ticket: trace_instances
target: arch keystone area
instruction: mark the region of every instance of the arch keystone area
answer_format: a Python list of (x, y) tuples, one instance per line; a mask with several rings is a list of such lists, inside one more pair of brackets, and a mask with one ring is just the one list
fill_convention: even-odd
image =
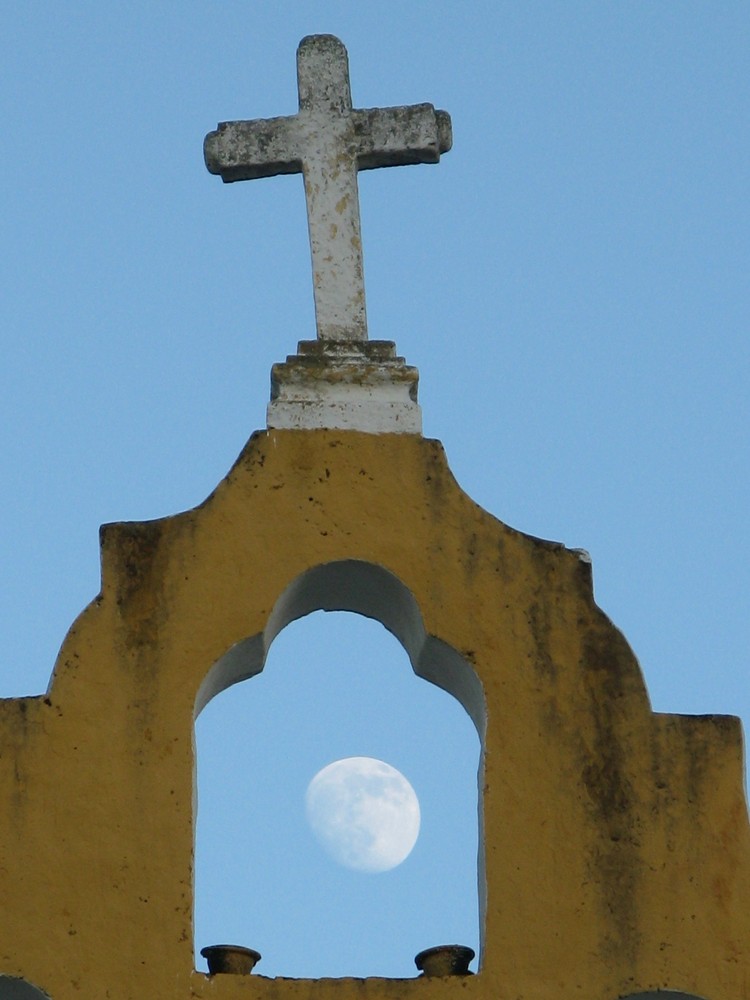
[(395, 575), (380, 566), (360, 560), (350, 559), (319, 565), (308, 570), (289, 584), (274, 606), (264, 632), (242, 640), (233, 646), (214, 665), (200, 686), (196, 700), (196, 717), (211, 698), (233, 684), (252, 677), (261, 671), (273, 640), (290, 623), (315, 611), (346, 611), (356, 613), (380, 622), (398, 639), (409, 656), (415, 673), (452, 694), (462, 705), (474, 723), (481, 740), (486, 729), (486, 714), (481, 683), (468, 661), (436, 636), (427, 636), (416, 599)]

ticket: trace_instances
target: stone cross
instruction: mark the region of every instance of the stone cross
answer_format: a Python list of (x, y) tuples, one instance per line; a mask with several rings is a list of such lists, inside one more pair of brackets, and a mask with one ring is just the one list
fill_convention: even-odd
[(359, 110), (352, 107), (346, 49), (338, 39), (327, 34), (303, 38), (297, 53), (299, 112), (292, 116), (222, 123), (205, 138), (204, 151), (207, 170), (230, 182), (302, 171), (304, 178), (312, 261), (317, 333), (319, 341), (366, 341), (367, 333), (357, 177), (358, 170), (417, 163), (434, 163), (452, 146), (450, 116), (428, 104)]

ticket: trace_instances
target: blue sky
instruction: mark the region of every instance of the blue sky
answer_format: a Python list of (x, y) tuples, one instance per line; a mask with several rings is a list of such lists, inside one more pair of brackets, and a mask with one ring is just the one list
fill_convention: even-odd
[[(304, 200), (299, 176), (224, 186), (202, 166), (201, 139), (220, 120), (281, 115), (296, 110), (295, 48), (305, 33), (333, 32), (349, 49), (355, 107), (431, 101), (453, 117), (454, 149), (436, 166), (369, 172), (359, 179), (370, 336), (393, 340), (420, 372), (425, 435), (442, 439), (458, 482), (482, 505), (515, 528), (591, 551), (597, 601), (627, 636), (643, 668), (654, 706), (659, 711), (750, 715), (748, 640), (750, 565), (748, 435), (750, 11), (744, 2), (398, 3), (114, 3), (26, 3), (5, 10), (0, 69), (4, 154), (0, 159), (4, 221), (0, 300), (5, 376), (0, 437), (3, 483), (0, 696), (42, 693), (68, 625), (98, 590), (98, 525), (107, 521), (157, 518), (198, 504), (226, 472), (252, 430), (264, 426), (270, 367), (314, 333)], [(280, 635), (264, 675), (217, 698), (199, 721), (198, 945), (228, 937), (264, 952), (259, 974), (413, 974), (413, 953), (446, 940), (477, 944), (473, 877), (476, 737), (457, 704), (413, 679), (398, 645), (378, 625), (317, 615)], [(301, 820), (305, 783), (336, 756), (381, 756), (404, 771), (421, 798), (424, 834), (404, 866), (379, 876), (346, 873), (323, 856), (301, 823), (282, 842), (252, 820), (279, 808)], [(205, 788), (204, 770), (227, 761), (248, 783), (248, 796), (223, 815), (228, 795)], [(293, 764), (274, 754), (279, 730), (297, 734)], [(461, 858), (453, 885), (434, 886), (445, 857)], [(302, 721), (311, 702), (322, 724), (309, 733)], [(444, 757), (423, 741), (443, 730)], [(344, 677), (351, 702), (336, 704)]]

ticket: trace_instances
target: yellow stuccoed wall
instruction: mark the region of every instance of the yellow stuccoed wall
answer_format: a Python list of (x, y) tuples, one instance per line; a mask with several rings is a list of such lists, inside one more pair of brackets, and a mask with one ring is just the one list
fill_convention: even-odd
[[(743, 789), (741, 732), (737, 719), (652, 714), (637, 663), (625, 640), (593, 602), (590, 568), (575, 552), (515, 532), (478, 507), (456, 485), (439, 444), (419, 437), (311, 430), (255, 434), (224, 483), (196, 510), (151, 523), (108, 525), (102, 532), (102, 591), (76, 621), (63, 644), (47, 696), (0, 701), (0, 974), (23, 977), (57, 1000), (240, 1000), (379, 1000), (462, 995), (483, 1000), (608, 1000), (648, 990), (672, 989), (714, 1000), (749, 998), (750, 841)], [(274, 980), (257, 975), (208, 977), (194, 970), (192, 930), (193, 728), (197, 696), (259, 668), (264, 648), (288, 619), (317, 606), (373, 613), (400, 635), (418, 668), (460, 694), (485, 728), (482, 779), (486, 905), (480, 974), (460, 979)]]

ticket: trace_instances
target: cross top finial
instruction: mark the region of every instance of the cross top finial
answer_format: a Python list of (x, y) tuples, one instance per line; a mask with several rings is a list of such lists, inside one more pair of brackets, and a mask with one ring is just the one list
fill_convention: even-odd
[(357, 177), (358, 170), (387, 166), (436, 162), (451, 146), (450, 116), (428, 104), (359, 110), (352, 107), (346, 48), (332, 35), (313, 35), (302, 39), (297, 54), (299, 112), (293, 116), (222, 123), (205, 138), (204, 151), (207, 169), (229, 182), (302, 171), (304, 177), (311, 251), (318, 341), (367, 341), (367, 331)]
[(347, 52), (345, 47), (339, 39), (331, 35), (306, 36), (300, 43), (297, 52), (297, 70), (299, 105), (300, 109), (308, 110), (326, 105), (335, 113), (344, 114), (352, 111), (352, 105)]

